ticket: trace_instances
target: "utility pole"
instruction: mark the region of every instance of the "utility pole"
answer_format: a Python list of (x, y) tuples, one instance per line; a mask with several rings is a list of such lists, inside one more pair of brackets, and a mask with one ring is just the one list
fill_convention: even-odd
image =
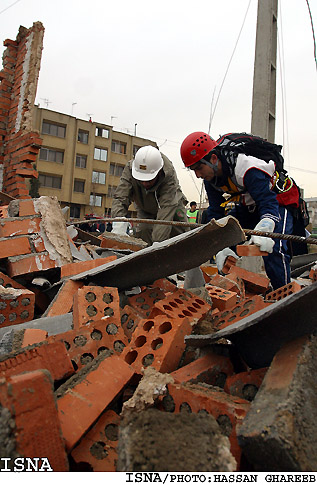
[(278, 0), (258, 0), (257, 25), (254, 69), (252, 111), (251, 132), (255, 135), (260, 136), (273, 143), (275, 139), (276, 103), (276, 80), (277, 36), (277, 22)]

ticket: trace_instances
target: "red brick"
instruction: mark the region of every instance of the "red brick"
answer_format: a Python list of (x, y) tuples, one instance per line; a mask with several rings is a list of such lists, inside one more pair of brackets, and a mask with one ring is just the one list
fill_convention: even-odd
[(220, 310), (220, 311), (227, 310), (231, 308), (236, 304), (237, 300), (237, 296), (236, 292), (229, 291), (222, 288), (216, 287), (217, 286), (206, 285), (206, 289), (208, 292), (213, 304), (212, 306)]
[(12, 277), (31, 273), (36, 272), (48, 270), (56, 267), (55, 261), (50, 259), (49, 254), (45, 252), (33, 255), (25, 256), (14, 258), (9, 258), (7, 268), (8, 274)]
[(45, 251), (46, 249), (44, 241), (42, 237), (38, 234), (34, 234), (34, 235), (29, 236), (30, 243), (33, 250), (33, 252), (41, 253)]
[(76, 330), (70, 330), (61, 334), (48, 337), (48, 342), (63, 341), (73, 366), (76, 371), (79, 370), (88, 363), (93, 361), (102, 352), (109, 349), (119, 355), (128, 344), (128, 340), (124, 333), (122, 328), (112, 324), (105, 326), (104, 322), (92, 322), (86, 326)]
[(20, 218), (16, 218), (0, 219), (0, 237), (2, 238), (14, 236), (27, 235), (36, 233), (40, 232), (40, 224), (41, 220), (40, 217), (25, 218), (25, 219)]
[(7, 206), (1, 206), (0, 209), (0, 218), (7, 218), (8, 216)]
[(245, 291), (244, 284), (243, 280), (236, 275), (230, 273), (230, 277), (228, 276), (225, 277), (218, 274), (215, 274), (210, 280), (210, 285), (225, 289), (226, 290), (230, 291), (235, 292), (240, 296), (240, 298), (244, 299), (245, 295)]
[(22, 348), (42, 342), (47, 339), (48, 333), (44, 330), (39, 329), (35, 329), (29, 328), (31, 329), (25, 329), (24, 331), (22, 345), (21, 343), (21, 348)]
[(35, 297), (34, 293), (26, 289), (6, 288), (0, 289), (0, 328), (14, 325), (33, 320), (34, 314)]
[(87, 261), (79, 261), (74, 263), (70, 263), (66, 264), (61, 267), (61, 278), (72, 276), (83, 272), (88, 271), (102, 265), (115, 260), (118, 258), (115, 256), (110, 256), (105, 258), (100, 258)]
[(151, 319), (140, 321), (132, 336), (130, 344), (126, 347), (122, 353), (122, 358), (135, 369), (137, 373), (141, 373), (142, 368), (150, 366), (161, 372), (171, 372), (175, 370), (178, 365), (185, 348), (185, 344), (184, 340), (185, 336), (191, 334), (191, 326), (189, 320), (185, 318), (172, 319), (164, 315), (159, 315)]
[(74, 295), (73, 316), (73, 323), (75, 330), (92, 322), (102, 322), (107, 326), (113, 324), (118, 327), (121, 325), (121, 319), (119, 303), (119, 296), (117, 288), (92, 286), (85, 286), (79, 289)]
[(149, 317), (151, 311), (154, 304), (158, 301), (165, 298), (165, 292), (159, 288), (147, 288), (140, 293), (132, 296), (128, 298), (129, 304), (132, 308), (144, 318)]
[(199, 358), (185, 366), (178, 369), (170, 374), (176, 383), (183, 383), (187, 382), (196, 383), (201, 382), (220, 387), (224, 387), (220, 385), (224, 383), (226, 378), (234, 373), (233, 365), (228, 357), (227, 357), (211, 353)]
[[(41, 370), (37, 370), (20, 375), (10, 377), (8, 382), (0, 381), (0, 398), (1, 404), (9, 410), (15, 423), (15, 450), (20, 456), (34, 458), (47, 458), (50, 466), (55, 471), (68, 471), (69, 467), (61, 432), (54, 396), (52, 381), (47, 371)], [(43, 465), (43, 471), (52, 471), (47, 468), (48, 464), (44, 460)]]
[(128, 241), (118, 240), (108, 237), (104, 234), (98, 237), (101, 239), (100, 247), (102, 248), (121, 249), (129, 249), (133, 251), (137, 251), (143, 249), (144, 249), (144, 243), (142, 244), (138, 244), (132, 241), (130, 242)]
[(266, 292), (270, 284), (270, 281), (268, 277), (264, 275), (257, 274), (236, 266), (231, 268), (229, 275), (234, 274), (240, 277), (244, 281), (246, 290), (252, 293), (256, 293), (260, 294)]
[(0, 252), (1, 258), (6, 258), (14, 256), (25, 255), (31, 253), (31, 249), (30, 244), (28, 238), (24, 237), (16, 237), (14, 238), (0, 239)]
[(19, 215), (20, 217), (27, 216), (32, 216), (37, 214), (36, 210), (35, 212), (34, 204), (32, 199), (21, 199), (19, 202)]
[(228, 377), (225, 384), (224, 390), (230, 394), (237, 396), (248, 401), (252, 400), (259, 389), (261, 385), (267, 371), (267, 368), (260, 368), (262, 369), (251, 370), (244, 372), (239, 373)]
[(262, 251), (261, 251), (259, 247), (257, 245), (253, 244), (246, 244), (248, 245), (242, 244), (244, 245), (237, 245), (236, 248), (236, 252), (238, 256), (244, 256), (248, 257), (251, 256), (266, 256), (270, 253)]
[(0, 285), (6, 288), (11, 288), (9, 287), (20, 289), (27, 289), (19, 283), (12, 279), (6, 275), (4, 273), (0, 272)]
[(121, 325), (123, 329), (125, 334), (128, 338), (130, 340), (135, 329), (138, 325), (142, 317), (138, 312), (128, 305), (126, 305), (121, 311), (120, 309), (121, 315)]
[(239, 466), (241, 458), (241, 450), (238, 444), (237, 438), (236, 427), (242, 423), (250, 407), (250, 403), (243, 399), (231, 396), (224, 392), (208, 388), (195, 384), (168, 384), (168, 395), (159, 399), (162, 401), (161, 408), (167, 411), (174, 412), (186, 411), (196, 413), (203, 411), (213, 415), (222, 429), (224, 434), (229, 438), (231, 446), (231, 452), (235, 458)]
[(177, 290), (177, 286), (166, 278), (162, 278), (155, 281), (154, 280), (153, 284), (149, 287), (158, 288), (162, 290), (166, 293), (170, 292), (172, 293)]
[(225, 263), (222, 269), (222, 271), (224, 274), (228, 274), (231, 270), (231, 269), (235, 267), (237, 260), (232, 256), (228, 256), (225, 261)]
[(265, 296), (265, 300), (270, 301), (278, 301), (284, 298), (301, 290), (302, 289), (300, 285), (295, 281), (292, 282), (271, 292), (266, 294)]
[(269, 302), (265, 302), (260, 295), (256, 295), (251, 298), (246, 299), (238, 303), (232, 308), (216, 314), (213, 316), (212, 323), (215, 329), (219, 330), (239, 321), (248, 316), (264, 308), (271, 303)]
[(85, 283), (79, 281), (66, 280), (62, 285), (58, 293), (51, 304), (49, 309), (45, 316), (50, 317), (54, 316), (61, 315), (68, 313), (72, 310), (73, 306), (73, 298), (75, 293), (77, 293), (78, 289), (82, 287)]
[(80, 465), (79, 471), (81, 471), (83, 464), (88, 464), (94, 472), (116, 472), (116, 464), (118, 455), (117, 451), (118, 437), (118, 430), (120, 422), (120, 418), (113, 410), (109, 410), (100, 416), (97, 422), (87, 434), (83, 437), (78, 446), (75, 447), (71, 453), (71, 455), (75, 463), (75, 472), (76, 470), (76, 465)]
[(211, 309), (211, 307), (208, 303), (191, 292), (182, 289), (178, 289), (170, 294), (166, 295), (164, 299), (157, 301), (154, 305), (149, 317), (150, 318), (158, 314), (165, 314), (171, 318), (176, 319), (181, 319), (187, 317), (190, 321), (191, 325), (194, 325), (204, 318)]
[(41, 369), (47, 369), (52, 376), (53, 380), (57, 381), (68, 377), (74, 373), (74, 370), (64, 345), (62, 342), (54, 342), (49, 344), (47, 342), (30, 348), (26, 348), (22, 351), (18, 352), (0, 360), (0, 377), (7, 377), (25, 372)]
[[(122, 390), (129, 381), (133, 377), (134, 373), (130, 366), (122, 359), (114, 355), (110, 357), (100, 355), (97, 367), (96, 360), (89, 373), (87, 368), (83, 369), (85, 373), (77, 375), (78, 380), (75, 381), (73, 386), (68, 388), (62, 396), (57, 400), (57, 407), (63, 435), (66, 444), (66, 448), (68, 452), (72, 450), (76, 444), (107, 407)], [(65, 382), (66, 387), (69, 381)]]

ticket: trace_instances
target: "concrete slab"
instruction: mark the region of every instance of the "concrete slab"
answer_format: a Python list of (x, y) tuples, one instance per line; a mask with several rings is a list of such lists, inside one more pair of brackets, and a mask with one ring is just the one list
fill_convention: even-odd
[(88, 280), (89, 284), (96, 284), (102, 286), (115, 286), (121, 291), (137, 286), (150, 284), (156, 280), (183, 271), (194, 268), (207, 261), (220, 250), (239, 243), (245, 241), (244, 232), (236, 219), (232, 217), (226, 217), (217, 221), (213, 220), (209, 223), (162, 242), (123, 257), (115, 261), (72, 277), (73, 280)]
[(261, 386), (242, 424), (238, 429), (238, 441), (246, 457), (256, 471), (293, 472), (305, 472), (317, 470), (317, 452), (315, 441), (317, 430), (317, 409), (316, 405), (317, 385), (316, 377), (317, 369), (317, 337), (313, 335), (299, 338), (284, 345), (274, 358), (265, 376)]
[(203, 347), (211, 344), (222, 338), (230, 340), (236, 347), (238, 351), (249, 367), (254, 368), (266, 367), (269, 366), (274, 356), (283, 344), (301, 336), (312, 333), (317, 327), (317, 283), (311, 285), (237, 322), (213, 334), (207, 335), (192, 335), (185, 337), (186, 344), (195, 347)]

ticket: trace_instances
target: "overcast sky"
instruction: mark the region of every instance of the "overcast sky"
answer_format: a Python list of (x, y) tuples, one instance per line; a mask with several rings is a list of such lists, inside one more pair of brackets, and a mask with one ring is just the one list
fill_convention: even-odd
[[(212, 106), (216, 109), (212, 120), (210, 134), (215, 138), (229, 131), (250, 131), (257, 7), (257, 0), (159, 0), (110, 0), (0, 0), (0, 31), (3, 39), (15, 39), (20, 25), (30, 28), (35, 21), (41, 21), (45, 28), (43, 53), (36, 101), (40, 106), (86, 119), (91, 115), (94, 121), (113, 125), (114, 129), (133, 134), (136, 125), (137, 135), (154, 140), (174, 164), (183, 190), (189, 200), (199, 200), (201, 182), (183, 167), (179, 152), (183, 139), (193, 131), (208, 131)], [(299, 185), (304, 188), (306, 197), (317, 196), (317, 118), (317, 73), (314, 55), (314, 40), (306, 0), (279, 0), (279, 45), (278, 54), (276, 143), (283, 144), (286, 167)], [(317, 1), (309, 0), (315, 29), (317, 35)], [(236, 43), (245, 18), (245, 22), (238, 44)]]

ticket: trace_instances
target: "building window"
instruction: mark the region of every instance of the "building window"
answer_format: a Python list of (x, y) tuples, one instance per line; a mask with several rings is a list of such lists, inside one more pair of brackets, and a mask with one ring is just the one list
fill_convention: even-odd
[(39, 173), (39, 178), (40, 186), (42, 187), (53, 188), (57, 189), (61, 189), (62, 181), (62, 177), (60, 176), (56, 176), (44, 174)]
[(135, 145), (133, 145), (133, 158), (136, 154), (136, 152), (142, 147)]
[(112, 141), (111, 147), (111, 151), (115, 153), (122, 154), (126, 154), (126, 143), (124, 143), (117, 141)]
[(102, 195), (90, 194), (90, 206), (102, 207)]
[(41, 148), (40, 150), (40, 154), (39, 156), (40, 160), (56, 162), (57, 163), (63, 163), (64, 152), (53, 149), (45, 148)]
[(121, 177), (124, 167), (125, 166), (114, 164), (115, 163), (110, 163), (110, 175), (113, 175), (117, 177)]
[(94, 183), (101, 184), (105, 184), (106, 178), (106, 173), (102, 172), (93, 171), (92, 174), (92, 182)]
[(77, 192), (84, 193), (85, 183), (85, 181), (75, 179), (74, 182), (74, 192)]
[(70, 218), (74, 218), (79, 219), (80, 217), (80, 205), (71, 205), (70, 210)]
[(108, 188), (107, 196), (109, 197), (113, 197), (115, 192), (117, 188), (117, 186), (113, 186), (109, 185)]
[(42, 128), (42, 134), (44, 134), (65, 138), (66, 132), (66, 126), (62, 125), (60, 125), (45, 121), (43, 121)]
[(82, 130), (78, 130), (78, 141), (85, 144), (88, 144), (89, 132), (84, 131)]
[(103, 161), (107, 161), (107, 151), (106, 149), (96, 148), (95, 146), (94, 151), (94, 159)]
[(76, 161), (75, 163), (76, 167), (83, 168), (85, 169), (87, 164), (87, 156), (85, 155), (80, 155), (76, 154)]
[(106, 138), (108, 139), (109, 137), (109, 130), (101, 127), (96, 127), (95, 136)]

